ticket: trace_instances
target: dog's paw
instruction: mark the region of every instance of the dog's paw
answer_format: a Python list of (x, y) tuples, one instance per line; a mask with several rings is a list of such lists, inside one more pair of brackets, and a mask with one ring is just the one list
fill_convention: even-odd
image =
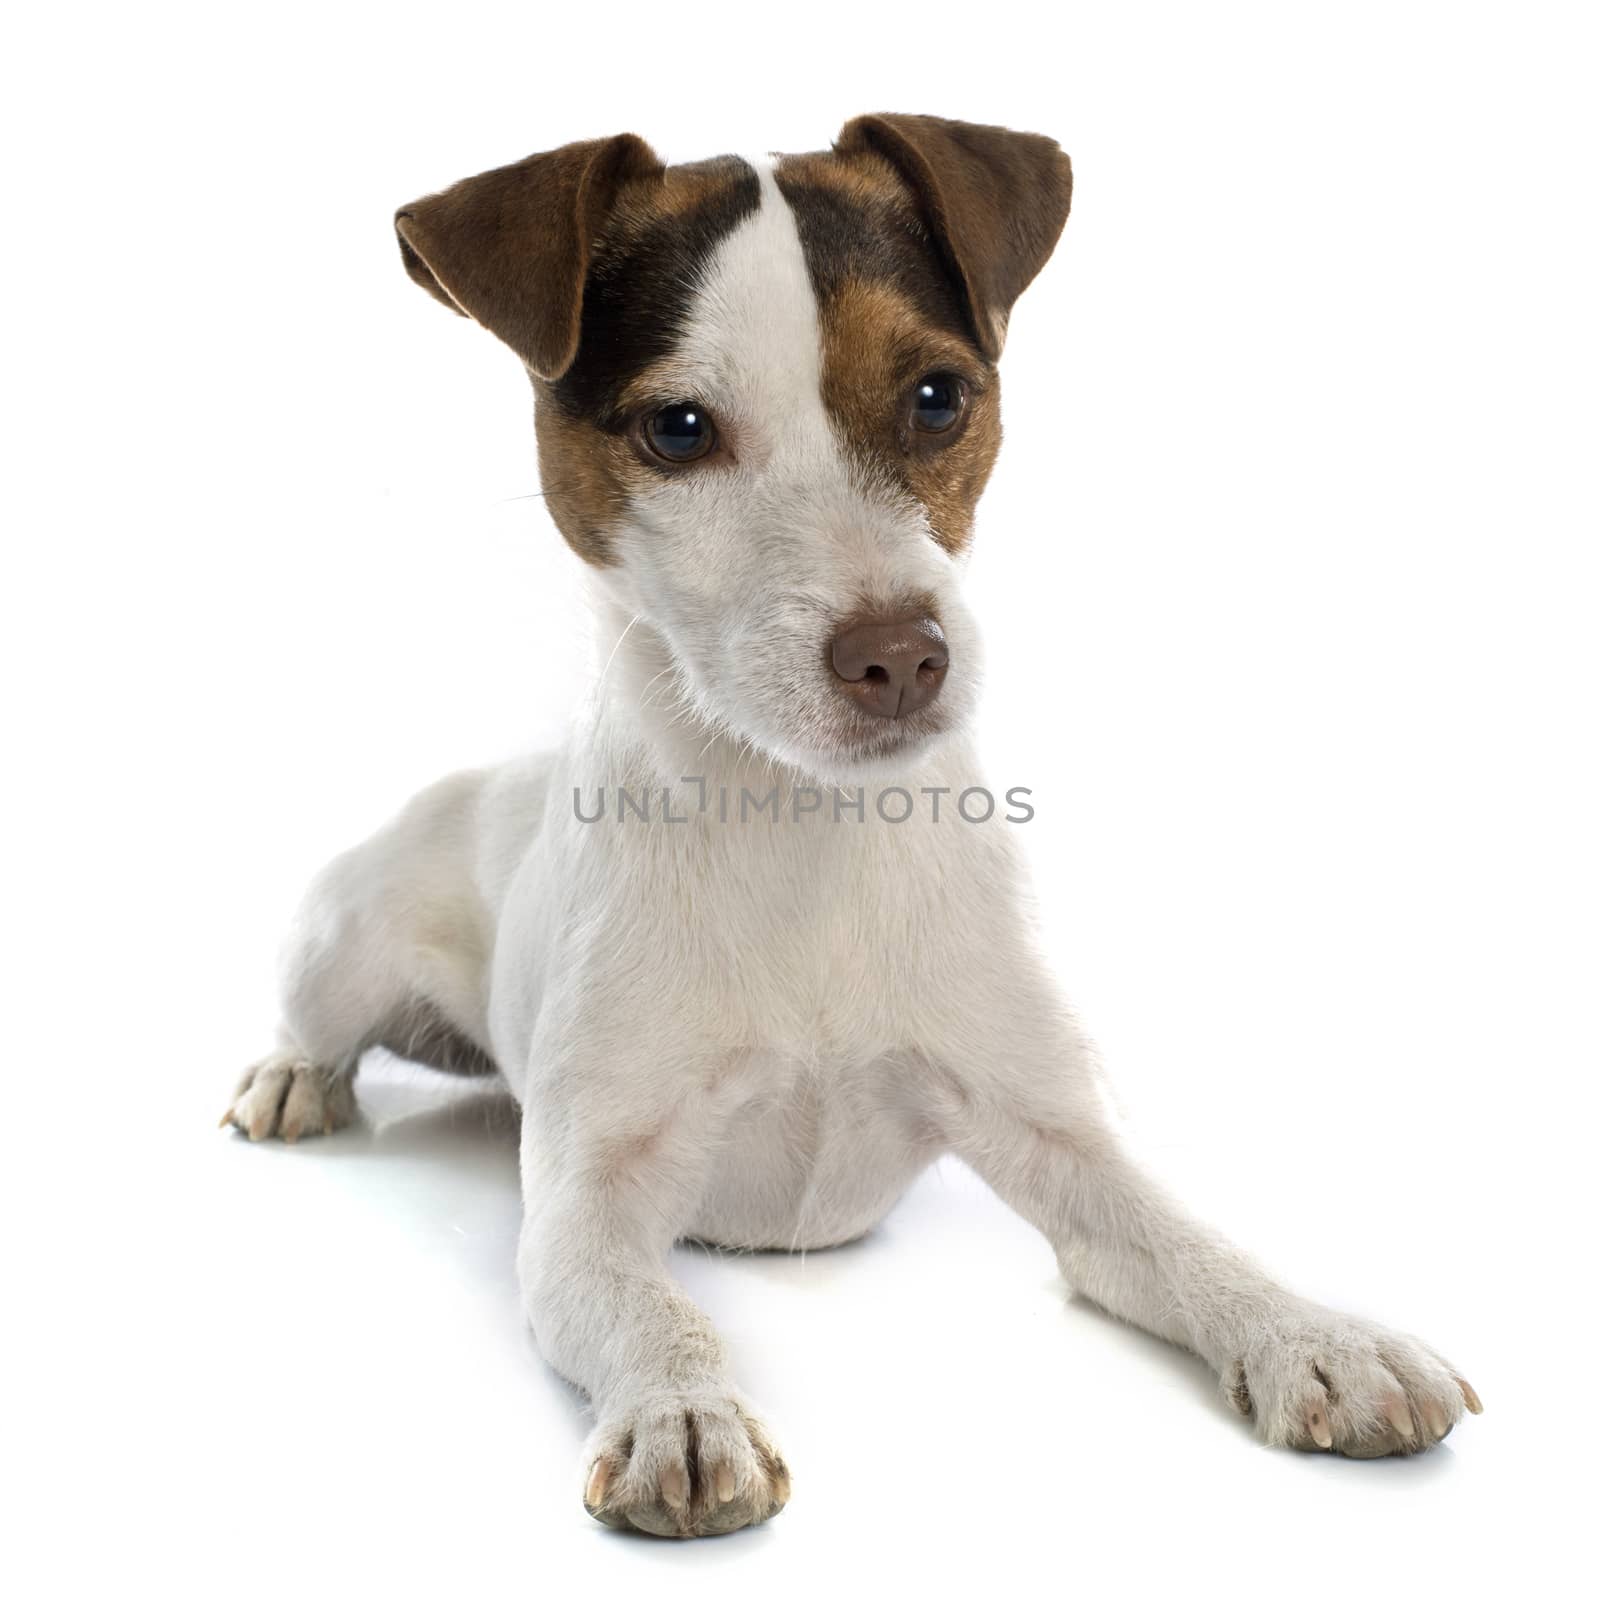
[(725, 1533), (770, 1519), (782, 1509), (791, 1494), (789, 1472), (761, 1425), (735, 1395), (714, 1391), (641, 1398), (609, 1410), (589, 1439), (584, 1452), (584, 1503), (591, 1515), (612, 1528), (634, 1528), (653, 1535), (681, 1538)]
[(1222, 1395), (1235, 1410), (1253, 1419), (1262, 1442), (1365, 1458), (1422, 1452), (1446, 1436), (1465, 1410), (1480, 1413), (1482, 1406), (1470, 1384), (1422, 1342), (1371, 1323), (1309, 1305), (1255, 1327), (1242, 1342), (1244, 1347), (1222, 1371)]
[(307, 1134), (328, 1134), (352, 1122), (356, 1111), (351, 1074), (331, 1071), (285, 1053), (275, 1053), (246, 1071), (220, 1126), (235, 1126), (254, 1142), (275, 1135), (290, 1143)]

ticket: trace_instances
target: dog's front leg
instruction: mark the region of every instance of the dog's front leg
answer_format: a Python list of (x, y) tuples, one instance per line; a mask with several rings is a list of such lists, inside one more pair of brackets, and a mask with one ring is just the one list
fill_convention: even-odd
[(1416, 1452), (1443, 1437), (1466, 1409), (1481, 1409), (1471, 1386), (1434, 1352), (1413, 1338), (1309, 1302), (1277, 1283), (1238, 1248), (1188, 1215), (1129, 1158), (1108, 1119), (1087, 1051), (1073, 1026), (1041, 984), (991, 1011), (1007, 1018), (998, 1030), (943, 1064), (937, 1097), (948, 1141), (1008, 1203), (1050, 1239), (1068, 1283), (1115, 1315), (1202, 1356), (1218, 1375), (1226, 1402), (1253, 1421), (1263, 1442), (1363, 1456)]
[(677, 1537), (729, 1531), (773, 1516), (789, 1498), (789, 1473), (763, 1427), (731, 1380), (721, 1343), (711, 1323), (667, 1272), (666, 1253), (692, 1221), (737, 1075), (736, 1065), (687, 1050), (674, 1050), (648, 1028), (638, 1028), (630, 1044), (599, 1023), (582, 1046), (535, 1046), (541, 1056), (524, 1099), (522, 1161), (525, 1214), (518, 1261), (526, 1308), (541, 1350), (556, 1369), (590, 1395), (598, 1421), (584, 1452), (584, 1501), (591, 1513), (609, 1525)]

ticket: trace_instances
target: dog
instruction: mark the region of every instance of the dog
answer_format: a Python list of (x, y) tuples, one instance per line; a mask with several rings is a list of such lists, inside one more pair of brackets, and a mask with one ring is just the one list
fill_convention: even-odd
[(253, 1139), (331, 1133), (354, 1116), (353, 1078), (363, 1053), (377, 1046), (450, 1071), (501, 1074), (522, 1106), (520, 1285), (540, 1351), (591, 1400), (597, 1420), (580, 1463), (583, 1505), (605, 1524), (674, 1538), (727, 1532), (771, 1518), (790, 1498), (785, 1459), (732, 1376), (716, 1332), (665, 1267), (676, 1239), (741, 1249), (814, 1250), (859, 1238), (941, 1153), (956, 1153), (1052, 1243), (1067, 1282), (1109, 1312), (1201, 1356), (1263, 1442), (1368, 1457), (1424, 1451), (1480, 1404), (1467, 1380), (1420, 1341), (1299, 1298), (1172, 1201), (1126, 1154), (1102, 1100), (1096, 1066), (1032, 934), (1014, 828), (985, 814), (972, 734), (980, 642), (960, 590), (976, 505), (1000, 445), (998, 363), (1012, 306), (1053, 253), (1072, 200), (1069, 158), (1047, 137), (923, 115), (855, 117), (827, 152), (666, 165), (634, 134), (572, 144), (469, 179), (397, 212), (403, 266), (429, 294), (504, 340), (530, 373), (545, 503), (592, 586), (603, 670), (563, 749), (442, 780), (314, 880), (285, 947), (279, 1047), (247, 1073), (224, 1120)]

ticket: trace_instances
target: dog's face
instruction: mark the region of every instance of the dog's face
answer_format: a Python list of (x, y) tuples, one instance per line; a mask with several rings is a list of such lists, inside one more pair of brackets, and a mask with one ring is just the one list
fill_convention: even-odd
[(997, 360), (1011, 303), (1048, 257), (1067, 215), (1071, 169), (1054, 143), (1038, 136), (920, 117), (867, 117), (848, 124), (831, 152), (750, 162), (734, 157), (666, 168), (632, 135), (570, 147), (486, 174), (403, 210), (397, 220), (408, 270), (442, 300), (482, 321), (521, 354), (534, 380), (541, 472), (547, 503), (562, 533), (625, 607), (664, 642), (676, 688), (705, 723), (819, 779), (850, 782), (897, 763), (966, 719), (976, 694), (976, 634), (958, 593), (962, 560), (1000, 436)]

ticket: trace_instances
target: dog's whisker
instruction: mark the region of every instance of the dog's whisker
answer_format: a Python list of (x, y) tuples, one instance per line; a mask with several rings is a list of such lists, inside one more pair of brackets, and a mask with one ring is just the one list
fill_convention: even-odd
[(596, 686), (597, 691), (603, 687), (610, 668), (628, 635), (642, 619), (641, 614), (635, 614), (623, 629), (611, 651), (599, 676)]

